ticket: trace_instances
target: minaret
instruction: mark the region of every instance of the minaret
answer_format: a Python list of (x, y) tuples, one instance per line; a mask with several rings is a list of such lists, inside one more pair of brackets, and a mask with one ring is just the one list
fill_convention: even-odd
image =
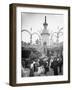
[(45, 18), (45, 22), (43, 23), (43, 27), (44, 27), (41, 34), (41, 41), (42, 49), (42, 53), (45, 55), (47, 55), (47, 50), (49, 46), (49, 37), (50, 35), (47, 28), (48, 24), (46, 20), (46, 15)]
[(50, 35), (47, 28), (48, 24), (46, 20), (46, 15), (45, 18), (45, 22), (43, 23), (44, 29), (43, 29), (41, 34), (42, 40), (42, 45), (47, 44), (45, 45), (49, 46), (49, 37)]

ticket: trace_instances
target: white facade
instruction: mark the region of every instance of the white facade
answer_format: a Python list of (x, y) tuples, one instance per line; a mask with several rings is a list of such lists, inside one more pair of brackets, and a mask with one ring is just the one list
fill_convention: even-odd
[(49, 46), (50, 41), (49, 40), (49, 36), (47, 35), (42, 35), (41, 43), (42, 47), (46, 41), (46, 45)]
[(42, 50), (41, 50), (43, 54), (47, 55), (47, 48), (49, 47), (50, 43), (49, 37), (50, 35), (47, 28), (48, 25), (46, 21), (46, 17), (45, 15), (45, 20), (44, 25), (43, 23), (44, 28), (41, 34), (41, 42)]

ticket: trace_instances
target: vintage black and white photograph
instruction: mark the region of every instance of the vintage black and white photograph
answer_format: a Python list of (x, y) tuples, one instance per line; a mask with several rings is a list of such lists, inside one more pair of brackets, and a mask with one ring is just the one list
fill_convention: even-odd
[(22, 11), (21, 16), (21, 77), (36, 77), (40, 76), (38, 77), (45, 76), (54, 76), (63, 75), (63, 45), (64, 39), (63, 34), (64, 36), (63, 32), (64, 28), (64, 16), (63, 14), (49, 13), (45, 14), (41, 13), (23, 13)]

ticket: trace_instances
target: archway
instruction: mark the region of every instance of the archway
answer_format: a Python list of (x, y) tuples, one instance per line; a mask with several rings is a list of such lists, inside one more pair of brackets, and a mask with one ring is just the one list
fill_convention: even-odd
[(22, 41), (30, 43), (30, 41), (31, 33), (27, 30), (25, 29), (20, 32), (22, 32), (21, 35), (21, 39)]
[(35, 37), (37, 41), (38, 40), (41, 44), (41, 35), (40, 37), (39, 33), (36, 32), (32, 33), (32, 39), (33, 37), (32, 41), (34, 38), (33, 36), (36, 35), (38, 38)]

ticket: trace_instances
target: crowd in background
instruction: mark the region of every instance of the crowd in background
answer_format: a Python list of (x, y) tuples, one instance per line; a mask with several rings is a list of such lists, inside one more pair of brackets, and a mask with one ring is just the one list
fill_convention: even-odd
[[(29, 59), (22, 58), (22, 69), (21, 67), (22, 75), (21, 73), (22, 77), (27, 77), (40, 76), (48, 76), (52, 74), (53, 75), (62, 75), (63, 73), (63, 55), (59, 55), (61, 56), (47, 56), (43, 57), (31, 58), (27, 58)], [(52, 69), (52, 73), (48, 73), (51, 72)]]

